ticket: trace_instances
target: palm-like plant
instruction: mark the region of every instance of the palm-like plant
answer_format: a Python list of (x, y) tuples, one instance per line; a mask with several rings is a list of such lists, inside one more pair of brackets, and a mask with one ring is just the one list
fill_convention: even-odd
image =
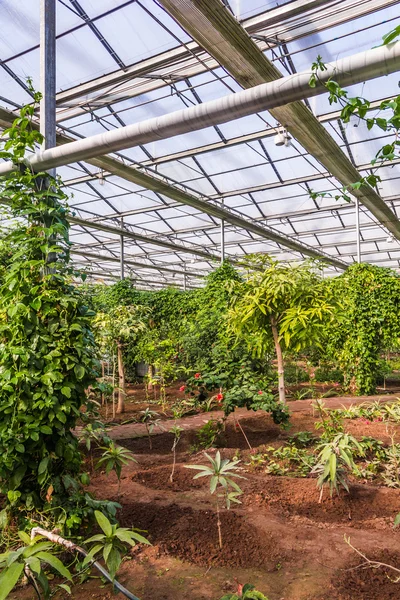
[(108, 474), (114, 469), (118, 479), (118, 496), (120, 495), (120, 491), (122, 467), (127, 465), (129, 461), (133, 462), (137, 462), (129, 450), (121, 446), (117, 446), (114, 442), (111, 442), (108, 447), (101, 447), (104, 451), (96, 466), (97, 469), (105, 465), (105, 473)]
[[(243, 493), (239, 486), (232, 478), (237, 478), (246, 479), (237, 473), (239, 461), (235, 460), (231, 461), (228, 459), (222, 459), (218, 450), (214, 459), (205, 452), (206, 458), (210, 461), (211, 465), (185, 465), (186, 468), (200, 471), (193, 477), (196, 479), (203, 477), (210, 477), (210, 493), (214, 494), (218, 487), (221, 486), (224, 492), (222, 495), (216, 494), (217, 527), (218, 527), (219, 546), (222, 548), (222, 539), (220, 513), (219, 497), (224, 496), (227, 509), (229, 509), (232, 503), (241, 504), (237, 497)], [(228, 491), (231, 487), (234, 491)]]
[(348, 493), (349, 489), (347, 479), (347, 471), (355, 468), (353, 453), (355, 449), (360, 456), (364, 455), (363, 449), (354, 437), (346, 433), (341, 432), (336, 435), (332, 441), (321, 444), (321, 448), (318, 458), (318, 462), (310, 473), (318, 474), (317, 486), (320, 490), (319, 502), (321, 502), (324, 488), (327, 484), (330, 489), (330, 495), (332, 496), (335, 490), (339, 496), (339, 486), (343, 487)]
[(156, 426), (163, 430), (161, 423), (161, 420), (158, 418), (160, 414), (156, 412), (147, 407), (144, 411), (140, 411), (140, 421), (145, 424), (147, 435), (149, 442), (149, 448), (152, 449), (152, 443), (151, 436), (152, 432)]

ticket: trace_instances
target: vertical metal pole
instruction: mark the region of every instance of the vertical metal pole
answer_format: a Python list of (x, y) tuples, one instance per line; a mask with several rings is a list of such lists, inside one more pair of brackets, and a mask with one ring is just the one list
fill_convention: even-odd
[[(120, 237), (120, 279), (124, 281), (124, 237), (122, 234)], [(123, 229), (123, 218), (121, 218), (121, 229)]]
[[(43, 150), (51, 148), (56, 145), (56, 0), (40, 0), (40, 88), (42, 95), (42, 99), (40, 103), (40, 131), (44, 137), (42, 148)], [(48, 172), (53, 176), (55, 175), (55, 168)]]
[[(221, 219), (220, 236), (220, 242), (221, 250), (220, 252), (221, 264), (224, 262), (225, 258), (225, 221)], [(224, 204), (222, 200), (222, 208)]]
[(184, 287), (184, 291), (188, 290), (187, 289), (187, 285), (186, 272), (186, 264), (183, 265), (184, 269), (184, 277), (183, 281)]
[(359, 201), (357, 197), (356, 198), (355, 202), (356, 214), (356, 233), (357, 253), (357, 263), (361, 263), (361, 259), (360, 238), (360, 230), (359, 209)]

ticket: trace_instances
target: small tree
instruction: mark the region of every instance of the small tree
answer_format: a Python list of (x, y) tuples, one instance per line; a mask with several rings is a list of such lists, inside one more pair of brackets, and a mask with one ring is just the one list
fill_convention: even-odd
[(145, 331), (147, 324), (147, 319), (149, 311), (146, 307), (138, 305), (120, 306), (113, 308), (107, 313), (99, 312), (94, 319), (95, 334), (98, 341), (103, 352), (107, 353), (113, 357), (117, 355), (118, 372), (119, 380), (117, 413), (123, 413), (125, 409), (126, 388), (124, 359), (123, 354), (125, 346), (136, 342), (141, 332)]
[[(222, 496), (225, 500), (227, 509), (229, 509), (232, 502), (239, 504), (238, 496), (242, 494), (242, 490), (232, 478), (237, 478), (246, 479), (237, 473), (239, 461), (224, 459), (221, 460), (220, 452), (218, 450), (214, 459), (205, 452), (206, 458), (210, 461), (211, 465), (185, 465), (186, 468), (200, 471), (193, 477), (196, 479), (203, 477), (210, 477), (210, 493), (214, 494), (221, 485), (223, 492)], [(220, 514), (220, 508), (219, 499), (220, 495), (217, 491), (216, 498), (217, 523), (219, 543), (220, 548), (222, 548), (222, 536)], [(229, 491), (230, 487), (234, 491)]]
[(149, 445), (150, 451), (152, 448), (152, 443), (151, 436), (152, 432), (156, 426), (163, 430), (163, 427), (159, 418), (158, 419), (159, 415), (156, 411), (152, 411), (148, 406), (144, 411), (140, 411), (140, 421), (145, 424)]
[(329, 294), (329, 290), (320, 276), (318, 265), (308, 262), (296, 266), (277, 262), (266, 255), (255, 255), (250, 260), (250, 264), (256, 269), (249, 274), (245, 283), (236, 285), (237, 295), (229, 314), (229, 326), (239, 339), (245, 339), (252, 349), (255, 356), (262, 357), (274, 347), (278, 366), (279, 400), (285, 404), (284, 357), (284, 349), (297, 351), (314, 343), (321, 344), (323, 331), (326, 322), (333, 319), (335, 312), (335, 304)]

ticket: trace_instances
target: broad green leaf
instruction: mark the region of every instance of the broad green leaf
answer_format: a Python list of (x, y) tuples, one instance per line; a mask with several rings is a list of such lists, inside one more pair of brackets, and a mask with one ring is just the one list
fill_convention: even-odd
[(105, 515), (101, 512), (96, 510), (95, 513), (95, 517), (97, 522), (107, 537), (111, 536), (112, 534), (112, 526), (110, 522)]
[(72, 582), (72, 576), (70, 572), (58, 558), (49, 552), (45, 552), (41, 551), (36, 555), (39, 559), (46, 562), (62, 576)]
[(21, 575), (23, 571), (24, 567), (23, 563), (14, 562), (11, 566), (4, 570), (0, 575), (0, 600), (5, 600), (18, 582)]

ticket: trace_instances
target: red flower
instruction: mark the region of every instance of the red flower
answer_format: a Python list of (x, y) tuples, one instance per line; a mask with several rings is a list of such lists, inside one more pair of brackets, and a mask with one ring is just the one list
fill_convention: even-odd
[(222, 401), (224, 397), (222, 393), (219, 393), (216, 397), (217, 401), (220, 402)]
[(195, 379), (198, 379), (202, 376), (201, 375), (200, 373), (196, 373), (194, 376)]
[(243, 369), (246, 367), (244, 365), (240, 367)]
[(185, 385), (184, 385), (180, 387), (179, 390), (181, 392), (185, 391), (186, 387), (185, 389)]
[(262, 389), (261, 391), (260, 389), (258, 392), (259, 395), (262, 395), (263, 393)]

